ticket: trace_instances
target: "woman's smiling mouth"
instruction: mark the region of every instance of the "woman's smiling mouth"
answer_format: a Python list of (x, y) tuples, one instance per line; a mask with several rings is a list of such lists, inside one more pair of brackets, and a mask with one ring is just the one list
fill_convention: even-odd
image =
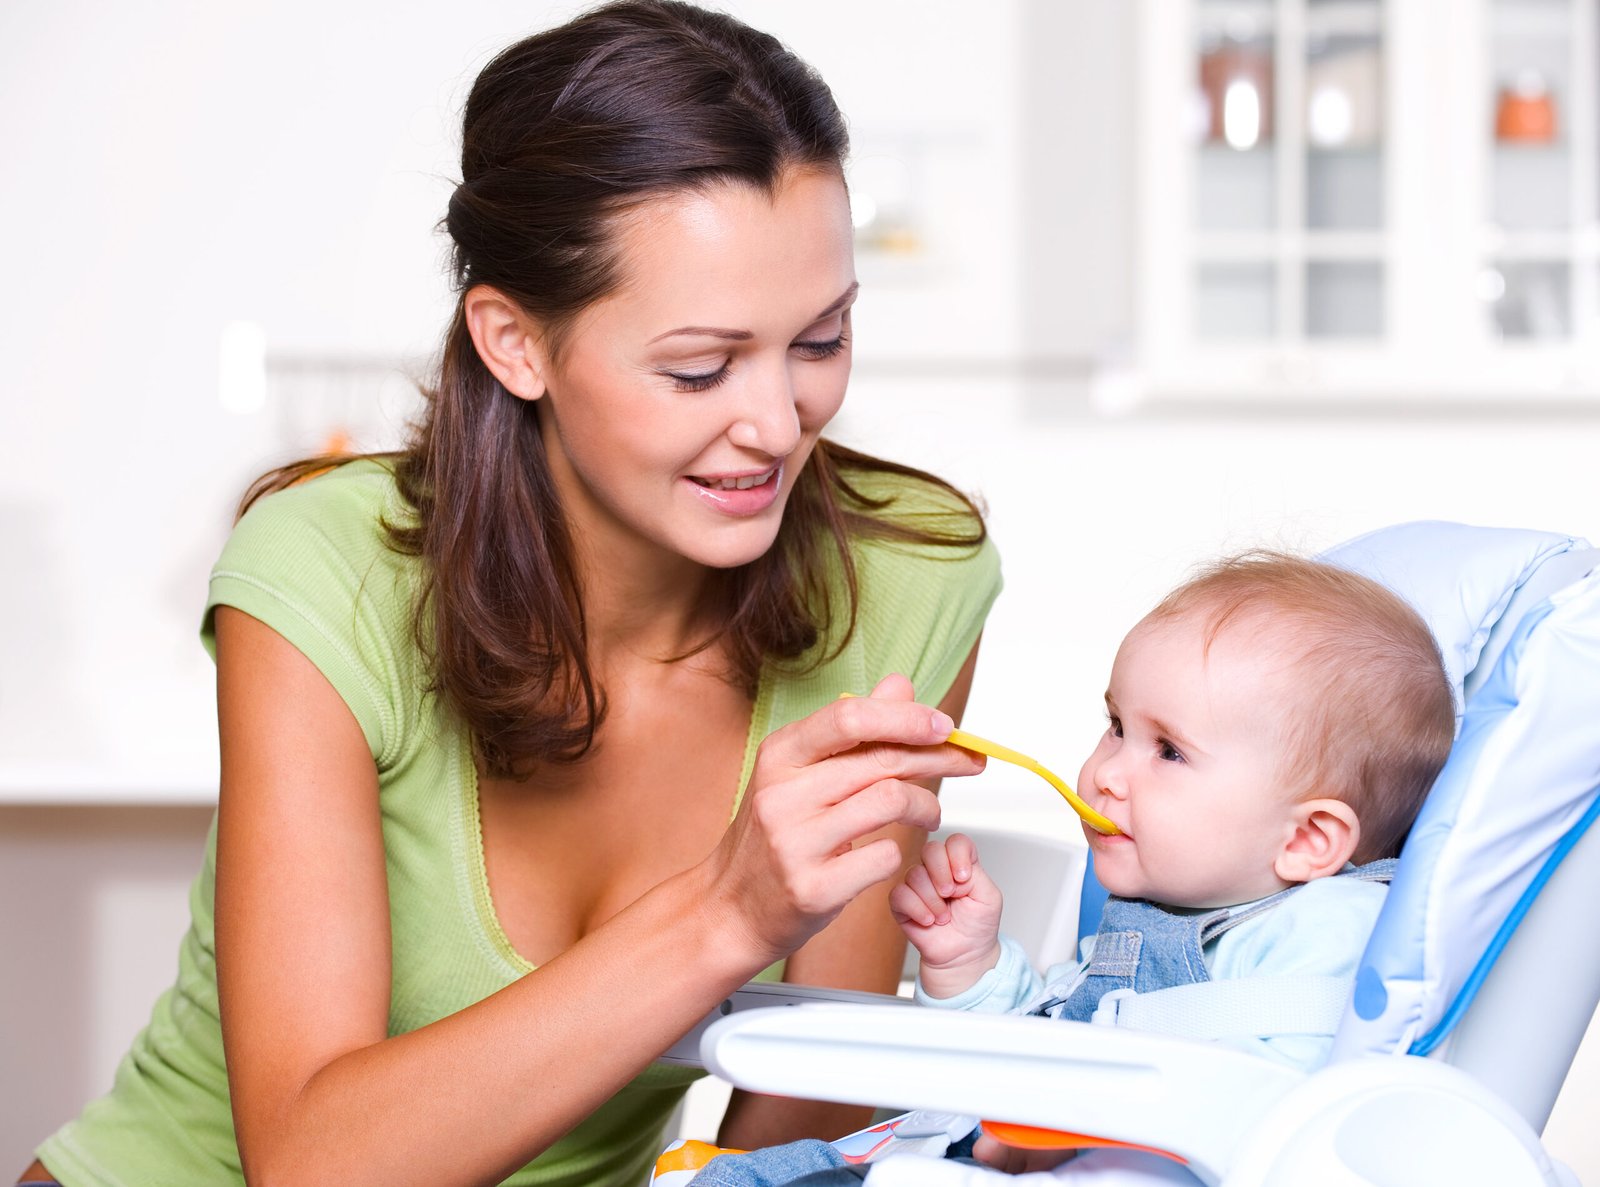
[(718, 512), (735, 517), (749, 517), (763, 512), (776, 502), (782, 485), (783, 465), (779, 465), (764, 471), (713, 476), (686, 475), (690, 491)]
[(774, 467), (760, 472), (717, 477), (704, 477), (689, 475), (690, 480), (702, 487), (714, 490), (745, 490), (764, 485), (778, 473), (781, 467)]

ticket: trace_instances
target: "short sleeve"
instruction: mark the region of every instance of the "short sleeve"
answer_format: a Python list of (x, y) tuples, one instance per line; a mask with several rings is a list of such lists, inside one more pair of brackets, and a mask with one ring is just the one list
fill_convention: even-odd
[(393, 483), (387, 470), (373, 462), (357, 463), (260, 499), (237, 524), (212, 572), (201, 634), (203, 644), (215, 657), (214, 610), (220, 604), (236, 608), (264, 623), (302, 652), (331, 683), (359, 722), (377, 765), (383, 770), (398, 757), (410, 702), (419, 692), (416, 649), (410, 638), (416, 561), (390, 550), (383, 524), (389, 512)]

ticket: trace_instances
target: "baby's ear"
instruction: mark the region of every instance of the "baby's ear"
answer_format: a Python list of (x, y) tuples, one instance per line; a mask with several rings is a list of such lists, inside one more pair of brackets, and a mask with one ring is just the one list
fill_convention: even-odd
[(1291, 823), (1293, 831), (1274, 862), (1274, 871), (1284, 882), (1301, 883), (1338, 873), (1351, 858), (1359, 842), (1360, 820), (1348, 803), (1333, 799), (1312, 799), (1294, 805)]

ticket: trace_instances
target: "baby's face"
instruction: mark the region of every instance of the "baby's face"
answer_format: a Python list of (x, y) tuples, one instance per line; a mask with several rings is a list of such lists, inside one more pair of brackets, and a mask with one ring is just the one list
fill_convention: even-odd
[(1108, 727), (1080, 773), (1078, 791), (1089, 804), (1119, 826), (1124, 835), (1103, 836), (1085, 826), (1100, 881), (1112, 894), (1185, 907), (1222, 907), (1263, 897), (1287, 886), (1273, 871), (1274, 860), (1293, 837), (1292, 798), (1282, 786), (1283, 714), (1290, 677), (1249, 624), (1230, 623), (1205, 652), (1201, 621), (1186, 617), (1139, 624), (1124, 641), (1115, 661), (1107, 694)]

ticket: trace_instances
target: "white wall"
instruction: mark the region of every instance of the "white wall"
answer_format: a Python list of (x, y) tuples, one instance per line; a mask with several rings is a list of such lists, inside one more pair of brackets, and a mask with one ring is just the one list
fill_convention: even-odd
[[(320, 419), (283, 389), (252, 415), (231, 414), (218, 403), (218, 348), (224, 325), (242, 319), (263, 327), (269, 359), (419, 358), (433, 351), (451, 300), (442, 271), (444, 241), (432, 231), (448, 196), (460, 107), (473, 74), (494, 49), (578, 6), (481, 0), (442, 17), (436, 5), (290, 0), (265, 6), (201, 5), (175, 0), (109, 6), (82, 1), (0, 11), (0, 138), (9, 183), (0, 192), (0, 224), (9, 229), (0, 319), (8, 345), (0, 524), (17, 580), (0, 584), (0, 621), (30, 626), (0, 631), (0, 764), (59, 762), (125, 770), (130, 763), (193, 784), (211, 771), (208, 666), (192, 639), (205, 578), (244, 482), (264, 467), (317, 445)], [(1019, 336), (1015, 201), (1017, 4), (990, 5), (981, 21), (955, 0), (914, 6), (752, 0), (732, 7), (788, 39), (826, 73), (848, 113), (862, 155), (916, 152), (928, 196), (923, 208), (928, 253), (909, 276), (897, 269), (861, 302), (859, 339), (863, 359), (1015, 355)], [(961, 336), (937, 332), (958, 301), (965, 309)]]
[[(482, 3), (454, 6), (288, 0), (255, 9), (164, 0), (111, 6), (77, 2), (0, 7), (0, 222), (8, 236), (0, 315), (9, 366), (0, 406), (0, 797), (38, 805), (0, 809), (0, 948), (25, 975), (0, 978), (0, 1171), (109, 1078), (110, 1063), (170, 970), (206, 814), (203, 809), (50, 807), (51, 798), (203, 799), (214, 777), (210, 667), (194, 640), (205, 577), (244, 479), (303, 443), (304, 411), (274, 406), (236, 417), (217, 402), (217, 344), (225, 322), (259, 322), (274, 356), (426, 354), (447, 307), (434, 224), (446, 196), (453, 120), (473, 71), (497, 45), (577, 5)], [(941, 471), (988, 497), (1008, 585), (989, 627), (967, 722), (1073, 776), (1098, 727), (1102, 684), (1120, 633), (1195, 559), (1261, 542), (1313, 548), (1381, 523), (1424, 516), (1561, 529), (1600, 538), (1600, 510), (1590, 480), (1599, 422), (1582, 416), (1334, 414), (1266, 417), (1213, 410), (1107, 420), (1090, 413), (1082, 380), (1096, 351), (1119, 351), (1132, 335), (1131, 8), (1122, 0), (846, 4), (839, 0), (745, 0), (729, 7), (788, 39), (829, 77), (866, 154), (920, 148), (929, 256), (911, 268), (863, 259), (858, 378), (838, 427), (844, 439)], [(951, 814), (1072, 830), (1074, 823), (1045, 787), (994, 772), (945, 793)], [(1559, 1153), (1600, 1170), (1600, 1152), (1576, 1122), (1551, 1135)]]

